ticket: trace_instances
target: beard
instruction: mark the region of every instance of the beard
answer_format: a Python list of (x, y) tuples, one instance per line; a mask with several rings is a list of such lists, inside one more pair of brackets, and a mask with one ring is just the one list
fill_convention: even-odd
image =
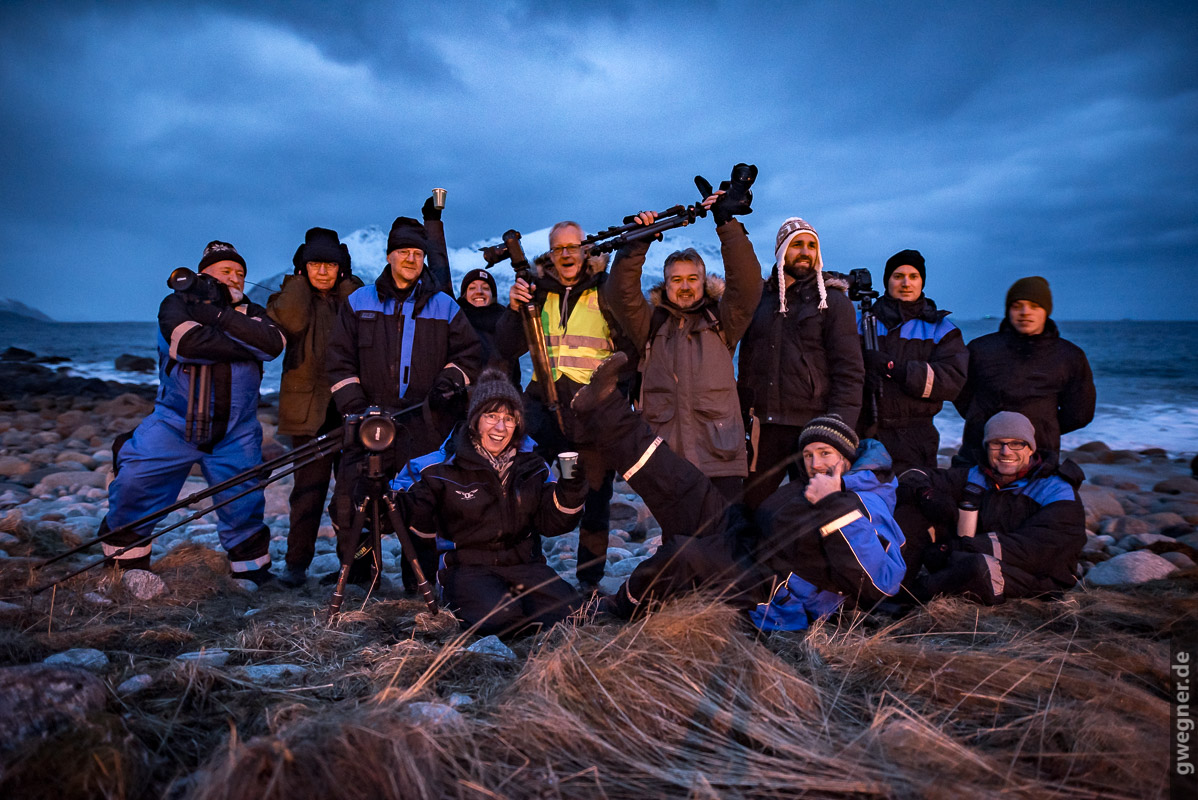
[(241, 303), (244, 298), (244, 293), (240, 290), (231, 287), (227, 287), (231, 298), (232, 305), (237, 305)]
[(814, 262), (801, 261), (791, 263), (786, 263), (783, 268), (786, 275), (790, 276), (793, 280), (801, 280), (815, 273), (815, 268)]

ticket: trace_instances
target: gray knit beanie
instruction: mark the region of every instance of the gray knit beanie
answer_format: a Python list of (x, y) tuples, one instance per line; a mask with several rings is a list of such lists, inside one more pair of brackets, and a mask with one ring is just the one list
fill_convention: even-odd
[(502, 371), (490, 366), (482, 372), (472, 390), (467, 416), (467, 423), (471, 430), (477, 430), (478, 418), (493, 401), (500, 401), (508, 405), (522, 428), (524, 406), (520, 392), (511, 382), (507, 375)]
[(983, 438), (983, 445), (995, 439), (1018, 439), (1026, 442), (1034, 448), (1036, 443), (1034, 427), (1028, 418), (1019, 412), (1009, 411), (1000, 411), (991, 417), (985, 424)]

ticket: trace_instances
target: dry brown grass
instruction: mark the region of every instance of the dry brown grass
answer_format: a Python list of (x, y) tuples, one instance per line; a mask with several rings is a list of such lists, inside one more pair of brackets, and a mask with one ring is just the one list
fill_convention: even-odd
[[(23, 611), (0, 621), (0, 664), (29, 663), (71, 646), (104, 649), (112, 663), (103, 676), (114, 687), (134, 673), (154, 675), (152, 687), (129, 698), (113, 697), (106, 712), (82, 726), (24, 746), (7, 760), (0, 795), (75, 797), (191, 796), (198, 800), (311, 797), (697, 798), (868, 797), (1156, 797), (1166, 792), (1168, 639), (1174, 629), (1198, 624), (1198, 573), (1122, 591), (1079, 591), (1056, 603), (1014, 602), (992, 610), (943, 599), (896, 622), (849, 612), (802, 633), (759, 636), (724, 605), (697, 598), (675, 602), (633, 624), (566, 625), (511, 643), (517, 658), (507, 662), (461, 651), (474, 636), (417, 622), (423, 605), (405, 598), (357, 599), (331, 626), (324, 624), (325, 591), (265, 589), (253, 596), (233, 587), (220, 554), (184, 546), (155, 565), (172, 592), (146, 604), (124, 597), (112, 574), (90, 573), (23, 604)], [(309, 669), (304, 679), (279, 687), (256, 686), (238, 675), (236, 664), (294, 663)], [(203, 647), (222, 647), (232, 653), (228, 668), (179, 663), (174, 655)], [(28, 585), (28, 565), (0, 563), (0, 590), (9, 597)], [(418, 714), (426, 702), (441, 710), (455, 691), (474, 701), (432, 721)], [(97, 607), (82, 596), (101, 589), (118, 601)]]

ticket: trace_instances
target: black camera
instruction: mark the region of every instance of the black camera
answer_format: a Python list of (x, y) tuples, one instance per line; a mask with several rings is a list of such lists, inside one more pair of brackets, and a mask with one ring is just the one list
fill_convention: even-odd
[(529, 268), (528, 262), (520, 243), (521, 235), (517, 230), (510, 229), (503, 234), (503, 240), (502, 244), (480, 248), (488, 269), (489, 268), (505, 260), (510, 259), (513, 267), (518, 273)]
[(177, 293), (183, 295), (190, 300), (202, 302), (207, 301), (217, 305), (232, 305), (232, 296), (227, 287), (223, 283), (209, 275), (196, 272), (186, 267), (178, 267), (172, 271), (167, 281), (168, 287)]
[(376, 406), (371, 406), (360, 414), (346, 415), (344, 422), (344, 447), (348, 448), (357, 444), (372, 452), (379, 453), (388, 450), (396, 440), (397, 424), (393, 415)]
[(848, 295), (851, 301), (857, 302), (866, 298), (875, 299), (880, 295), (877, 291), (872, 289), (872, 278), (868, 269), (864, 268), (850, 270), (848, 277)]

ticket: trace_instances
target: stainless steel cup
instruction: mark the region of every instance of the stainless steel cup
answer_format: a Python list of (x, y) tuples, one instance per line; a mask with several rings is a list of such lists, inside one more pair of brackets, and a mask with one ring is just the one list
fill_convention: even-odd
[(432, 188), (433, 203), (435, 208), (438, 209), (444, 209), (446, 201), (446, 189), (442, 188)]
[(562, 479), (572, 479), (577, 465), (578, 456), (578, 452), (563, 452), (558, 455), (559, 473)]

